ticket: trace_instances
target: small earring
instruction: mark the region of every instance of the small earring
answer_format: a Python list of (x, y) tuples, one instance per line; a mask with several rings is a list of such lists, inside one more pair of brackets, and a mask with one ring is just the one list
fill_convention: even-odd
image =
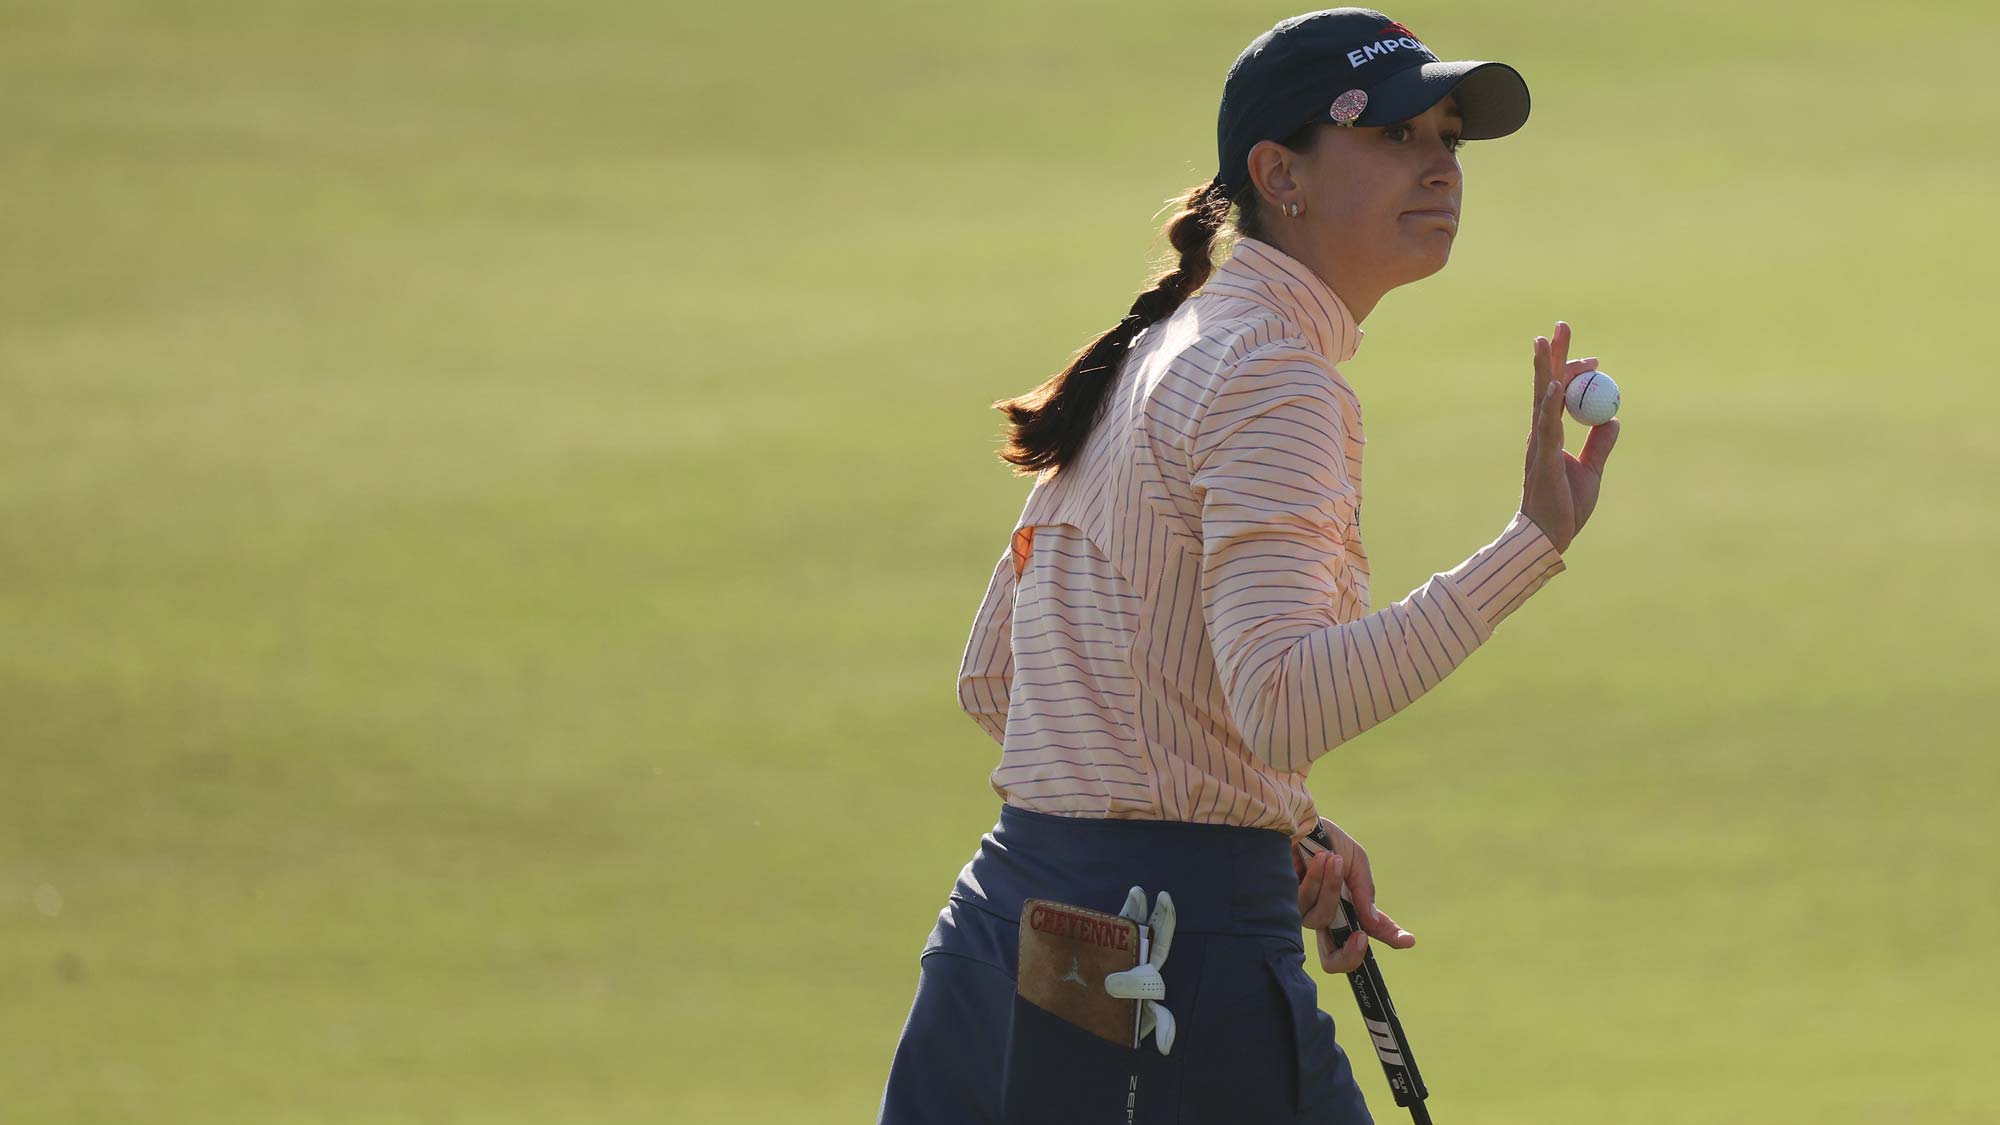
[(1297, 217), (1300, 210), (1300, 204), (1293, 202), (1287, 205), (1287, 215), (1291, 217)]

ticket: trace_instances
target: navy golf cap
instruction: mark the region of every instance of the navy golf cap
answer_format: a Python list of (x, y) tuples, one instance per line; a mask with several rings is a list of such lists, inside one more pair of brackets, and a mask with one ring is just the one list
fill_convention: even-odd
[(1442, 61), (1407, 28), (1372, 8), (1335, 8), (1289, 17), (1252, 41), (1233, 63), (1226, 78), (1218, 119), (1219, 182), (1231, 197), (1249, 181), (1247, 161), (1250, 150), (1262, 140), (1279, 141), (1310, 121), (1324, 121), (1343, 126), (1383, 126), (1416, 117), (1453, 92), (1464, 117), (1464, 140), (1504, 137), (1522, 127), (1529, 114), (1529, 92), (1523, 76), (1507, 64), (1484, 61)]

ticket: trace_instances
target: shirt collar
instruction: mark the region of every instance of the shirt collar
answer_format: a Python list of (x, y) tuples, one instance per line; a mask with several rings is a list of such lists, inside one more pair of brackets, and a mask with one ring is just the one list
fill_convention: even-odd
[(1300, 331), (1313, 347), (1336, 364), (1347, 361), (1357, 353), (1364, 334), (1336, 293), (1307, 266), (1268, 243), (1246, 236), (1239, 239), (1230, 258), (1219, 267), (1202, 289), (1203, 293), (1223, 293), (1250, 300), (1277, 312)]

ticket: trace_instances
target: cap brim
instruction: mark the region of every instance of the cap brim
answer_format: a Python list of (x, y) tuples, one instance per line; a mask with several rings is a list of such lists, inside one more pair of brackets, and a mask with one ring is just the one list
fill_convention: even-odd
[(1384, 126), (1419, 116), (1449, 94), (1454, 94), (1464, 119), (1463, 138), (1470, 141), (1503, 137), (1520, 129), (1530, 114), (1529, 88), (1520, 74), (1505, 63), (1480, 61), (1430, 62), (1398, 72), (1367, 91), (1368, 101), (1364, 112), (1353, 123), (1358, 126)]

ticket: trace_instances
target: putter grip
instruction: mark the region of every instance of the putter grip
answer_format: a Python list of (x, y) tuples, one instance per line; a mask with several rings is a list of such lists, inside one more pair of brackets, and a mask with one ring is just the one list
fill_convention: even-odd
[[(1364, 955), (1363, 963), (1347, 977), (1397, 1105), (1409, 1108), (1416, 1125), (1431, 1125), (1424, 1101), (1428, 1094), (1371, 948)], [(1336, 945), (1343, 944), (1359, 925), (1352, 906), (1343, 892), (1340, 919), (1326, 930)], [(1316, 827), (1301, 845), (1307, 855), (1335, 850), (1323, 827)]]

